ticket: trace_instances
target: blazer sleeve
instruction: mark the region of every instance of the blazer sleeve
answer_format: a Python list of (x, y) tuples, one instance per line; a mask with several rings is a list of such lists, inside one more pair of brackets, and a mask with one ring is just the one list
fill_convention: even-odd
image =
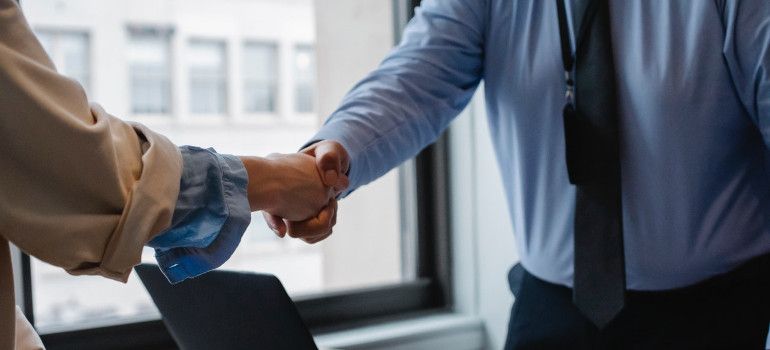
[(0, 0), (0, 150), (0, 234), (25, 252), (74, 274), (100, 275), (125, 282), (132, 267), (139, 262), (142, 247), (158, 233), (169, 227), (179, 191), (182, 162), (179, 150), (170, 141), (140, 125), (124, 122), (110, 115), (97, 105), (90, 105), (82, 88), (75, 82), (57, 73), (52, 63), (35, 37), (15, 0)]

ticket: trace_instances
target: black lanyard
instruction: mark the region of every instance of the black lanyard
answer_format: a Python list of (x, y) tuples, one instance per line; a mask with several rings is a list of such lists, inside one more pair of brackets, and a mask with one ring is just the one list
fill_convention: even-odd
[[(565, 74), (567, 106), (574, 106), (574, 80), (573, 71), (575, 60), (575, 56), (572, 51), (571, 40), (566, 12), (565, 0), (555, 0), (557, 8), (562, 59)], [(585, 32), (588, 28), (585, 24), (593, 19), (587, 18), (585, 14), (590, 13), (596, 14), (596, 11), (592, 11), (592, 7), (598, 6), (598, 1), (594, 0), (582, 0), (585, 1), (590, 1), (585, 8), (585, 12), (582, 19), (580, 28), (576, 30), (577, 39), (575, 45), (575, 51), (580, 50), (581, 39), (585, 37)]]
[(557, 8), (561, 46), (562, 59), (564, 68), (566, 72), (572, 72), (574, 61), (574, 57), (571, 46), (571, 39), (567, 22), (565, 5), (564, 0), (555, 0)]
[(565, 75), (566, 89), (565, 95), (566, 103), (565, 109), (574, 109), (574, 82), (573, 75), (574, 57), (571, 46), (571, 39), (567, 22), (565, 5), (564, 0), (555, 0), (557, 7), (561, 48), (563, 66)]

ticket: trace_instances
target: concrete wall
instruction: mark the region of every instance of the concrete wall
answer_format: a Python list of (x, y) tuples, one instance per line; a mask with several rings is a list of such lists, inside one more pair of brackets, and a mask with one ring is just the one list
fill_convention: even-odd
[(512, 227), (509, 217), (499, 170), (494, 155), (487, 125), (482, 86), (468, 107), (450, 127), (452, 203), (453, 251), (453, 270), (456, 310), (460, 313), (481, 318), (485, 326), (485, 341), (487, 349), (500, 349), (504, 345), (509, 314), (513, 299), (507, 284), (507, 270), (518, 260)]
[[(360, 285), (373, 283), (396, 282), (401, 279), (400, 223), (399, 206), (399, 185), (396, 169), (375, 182), (358, 190), (340, 202), (338, 222), (334, 232), (340, 232), (323, 243), (324, 263), (324, 278), (328, 287), (349, 286), (351, 276)], [(393, 45), (393, 29), (392, 2), (380, 0), (336, 0), (332, 1), (318, 1), (316, 5), (319, 117), (323, 119), (334, 111), (346, 92), (359, 80), (376, 67)], [(368, 268), (350, 268), (357, 265), (369, 267), (378, 266), (376, 273)]]

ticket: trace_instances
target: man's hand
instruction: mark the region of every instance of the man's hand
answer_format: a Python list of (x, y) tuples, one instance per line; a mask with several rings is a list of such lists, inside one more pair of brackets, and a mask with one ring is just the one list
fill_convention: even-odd
[(276, 154), (265, 157), (241, 157), (249, 176), (248, 197), (252, 211), (265, 211), (289, 220), (303, 220), (317, 216), (320, 210), (328, 206), (334, 199), (336, 192), (333, 187), (325, 185), (316, 167), (315, 159), (309, 155), (298, 153), (299, 154), (280, 155)]
[[(306, 242), (312, 244), (322, 241), (330, 236), (336, 223), (337, 205), (336, 200), (331, 199), (326, 207), (314, 216), (301, 221), (281, 216), (271, 212), (263, 212), (266, 222), (277, 235), (284, 237), (287, 233), (292, 237), (300, 238)], [(324, 184), (331, 188), (335, 197), (347, 189), (349, 182), (346, 174), (349, 170), (350, 162), (349, 155), (342, 145), (337, 142), (325, 140), (314, 144), (304, 149), (300, 153), (314, 158), (317, 171), (321, 176)]]

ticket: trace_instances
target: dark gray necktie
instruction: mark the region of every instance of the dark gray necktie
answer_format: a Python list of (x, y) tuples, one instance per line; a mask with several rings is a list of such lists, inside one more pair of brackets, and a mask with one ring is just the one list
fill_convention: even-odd
[[(575, 305), (599, 328), (606, 326), (623, 309), (625, 297), (625, 269), (624, 265), (620, 178), (618, 109), (616, 100), (615, 74), (611, 43), (608, 0), (589, 0), (577, 34), (576, 52), (573, 58), (571, 53), (564, 5), (563, 0), (557, 0), (560, 30), (568, 90), (564, 118), (567, 164), (570, 182), (576, 186), (576, 200), (574, 230), (574, 283), (573, 296)], [(574, 80), (571, 74), (574, 61)]]

